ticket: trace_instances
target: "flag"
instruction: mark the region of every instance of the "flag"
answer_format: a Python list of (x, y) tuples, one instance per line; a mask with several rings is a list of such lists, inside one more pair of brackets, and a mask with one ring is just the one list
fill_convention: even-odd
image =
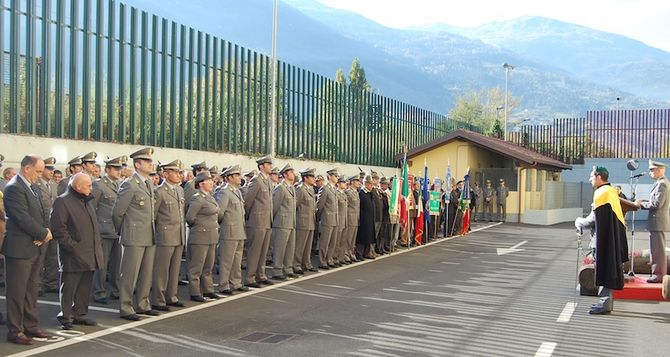
[(427, 163), (425, 160), (424, 165), (424, 178), (422, 190), (422, 195), (423, 205), (422, 207), (424, 211), (424, 219), (425, 221), (424, 226), (424, 230), (428, 232), (429, 225), (431, 218), (429, 210), (429, 202), (430, 198), (428, 182), (428, 170)]
[(422, 202), (422, 198), (423, 197), (419, 196), (419, 201), (417, 204), (417, 214), (415, 226), (415, 241), (418, 245), (423, 243), (424, 219), (424, 212), (422, 208), (421, 210)]
[(452, 189), (451, 186), (451, 173), (450, 166), (448, 163), (446, 174), (446, 181), (444, 187), (443, 187), (447, 195), (447, 200), (449, 199), (449, 195)]
[(399, 212), (399, 201), (400, 181), (399, 181), (397, 176), (394, 176), (393, 181), (393, 186), (392, 186), (390, 202), (389, 207), (389, 214), (393, 216), (398, 216)]
[(470, 220), (470, 204), (471, 200), (470, 193), (470, 182), (469, 167), (464, 178), (464, 184), (463, 189), (461, 192), (460, 201), (461, 209), (464, 213), (463, 214), (463, 221), (461, 235), (465, 236), (469, 230)]
[(401, 193), (403, 197), (408, 198), (409, 196), (409, 187), (408, 172), (407, 157), (407, 153), (405, 149), (403, 164), (402, 177), (402, 189)]

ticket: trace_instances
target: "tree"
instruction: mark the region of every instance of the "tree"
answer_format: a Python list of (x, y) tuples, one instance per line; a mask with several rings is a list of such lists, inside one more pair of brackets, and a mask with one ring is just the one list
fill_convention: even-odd
[[(365, 71), (361, 65), (359, 58), (354, 58), (351, 65), (348, 76), (350, 88), (355, 91), (359, 91), (363, 90), (370, 91), (372, 88), (368, 82), (365, 73)], [(347, 85), (347, 79), (342, 69), (337, 69), (336, 74), (336, 81), (343, 85)]]
[(342, 69), (337, 69), (336, 74), (336, 80), (339, 84), (343, 85), (346, 85), (347, 83), (345, 75)]
[[(503, 137), (500, 133), (505, 132), (501, 122), (504, 117), (504, 91), (498, 87), (494, 87), (477, 92), (473, 90), (458, 98), (456, 105), (449, 113), (449, 117), (454, 120), (473, 125), (486, 130), (488, 135)], [(509, 118), (509, 116), (519, 104), (519, 100), (511, 95), (508, 99), (508, 121), (512, 122)]]

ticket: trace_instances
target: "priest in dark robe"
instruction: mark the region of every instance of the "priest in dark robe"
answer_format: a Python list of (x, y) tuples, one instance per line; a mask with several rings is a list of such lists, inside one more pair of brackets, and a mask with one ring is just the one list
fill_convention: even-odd
[(589, 180), (595, 189), (593, 203), (593, 212), (586, 218), (579, 218), (575, 221), (575, 225), (578, 229), (589, 228), (595, 228), (595, 270), (596, 276), (595, 283), (599, 288), (600, 301), (589, 309), (589, 314), (609, 314), (613, 309), (613, 303), (612, 290), (623, 290), (624, 282), (623, 262), (628, 261), (628, 252), (625, 222), (617, 191), (608, 181), (609, 175), (607, 168), (598, 166), (593, 168)]
[(359, 191), (360, 205), (360, 223), (356, 239), (356, 256), (358, 260), (367, 259), (374, 259), (374, 257), (371, 253), (371, 244), (375, 243), (375, 203), (372, 195), (373, 183), (371, 176), (368, 175), (363, 179), (364, 185)]

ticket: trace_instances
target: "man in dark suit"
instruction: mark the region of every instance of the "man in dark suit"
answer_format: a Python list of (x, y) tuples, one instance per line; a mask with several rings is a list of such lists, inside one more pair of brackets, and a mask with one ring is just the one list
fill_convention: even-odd
[(87, 173), (74, 174), (65, 194), (58, 197), (54, 203), (50, 221), (54, 237), (58, 242), (60, 267), (62, 268), (60, 290), (61, 311), (57, 317), (64, 330), (72, 330), (73, 324), (91, 326), (95, 326), (97, 322), (87, 317), (89, 300), (93, 279), (94, 271), (101, 268), (104, 262), (102, 246), (102, 239), (98, 227), (95, 209), (92, 204), (92, 179)]
[(43, 160), (37, 155), (27, 155), (22, 159), (20, 173), (10, 180), (5, 189), (4, 202), (7, 217), (6, 228), (6, 238), (2, 247), (2, 252), (5, 256), (6, 264), (7, 296), (7, 326), (9, 331), (7, 337), (8, 341), (19, 344), (28, 345), (34, 344), (31, 338), (47, 339), (53, 337), (41, 330), (38, 325), (37, 295), (39, 282), (39, 274), (42, 266), (43, 254), (42, 246), (53, 238), (42, 208), (37, 188), (33, 186), (42, 174), (45, 165)]

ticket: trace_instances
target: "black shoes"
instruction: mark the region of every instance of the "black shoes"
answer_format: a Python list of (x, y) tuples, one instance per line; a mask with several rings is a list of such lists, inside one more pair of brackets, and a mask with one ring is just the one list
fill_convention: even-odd
[(662, 279), (660, 279), (656, 276), (651, 276), (650, 278), (646, 280), (648, 284), (649, 283), (662, 283)]
[(192, 295), (190, 298), (193, 301), (202, 303), (207, 301), (206, 300), (202, 295)]
[(307, 269), (311, 272), (319, 272), (318, 268), (314, 267)]
[(162, 305), (151, 305), (151, 308), (154, 310), (167, 312), (171, 310), (170, 309), (168, 306)]
[(272, 279), (275, 280), (283, 281), (287, 280), (287, 276), (283, 275), (276, 275), (278, 276), (273, 276)]
[(223, 298), (223, 296), (213, 292), (209, 292), (211, 293), (205, 293), (204, 292), (203, 297), (217, 300), (218, 299)]
[(247, 282), (246, 287), (251, 288), (261, 288), (261, 287), (260, 283), (256, 282), (252, 283), (248, 283)]
[(230, 289), (224, 289), (219, 291), (221, 294), (229, 296), (233, 295), (233, 291)]
[(157, 311), (152, 309), (151, 310), (143, 311), (138, 311), (137, 314), (147, 315), (148, 316), (158, 316), (161, 314)]
[(181, 308), (186, 306), (185, 305), (183, 302), (179, 301), (175, 302), (170, 302), (165, 305), (173, 307), (177, 307)]
[(120, 316), (123, 320), (124, 319), (131, 321), (138, 321), (142, 319), (136, 314), (132, 314), (128, 315)]
[(267, 279), (266, 280), (262, 280), (259, 282), (260, 284), (269, 285), (274, 285), (274, 282), (270, 281), (272, 280)]
[(245, 292), (249, 291), (250, 290), (249, 287), (245, 286), (242, 286), (238, 288), (237, 287), (236, 291)]
[(101, 304), (108, 304), (108, 299), (105, 297), (101, 298), (94, 298), (94, 302)]

